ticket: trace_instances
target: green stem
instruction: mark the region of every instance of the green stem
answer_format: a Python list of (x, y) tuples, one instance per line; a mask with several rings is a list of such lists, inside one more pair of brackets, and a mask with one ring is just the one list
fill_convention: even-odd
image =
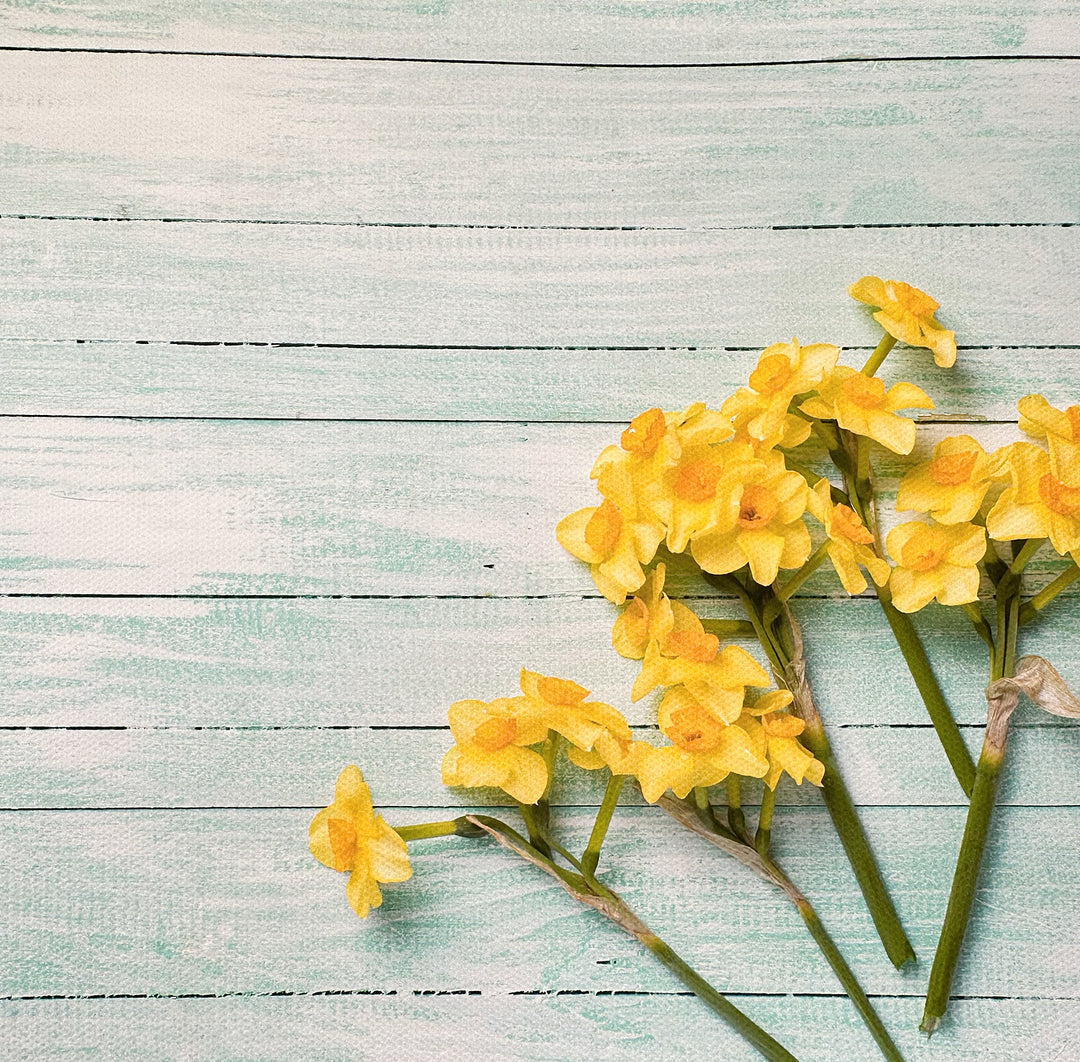
[(896, 338), (886, 333), (879, 342), (877, 346), (861, 370), (863, 374), (870, 376), (875, 375), (896, 342)]
[(456, 835), (466, 837), (476, 837), (482, 835), (482, 831), (462, 816), (453, 820), (397, 827), (393, 828), (404, 841), (410, 841), (443, 836)]
[(726, 591), (734, 591), (739, 598), (750, 621), (760, 645), (774, 668), (782, 670), (783, 664), (779, 650), (764, 626), (757, 607), (746, 588), (738, 578), (733, 575), (718, 576), (703, 572), (705, 580), (715, 586)]
[(977, 601), (965, 603), (961, 606), (972, 621), (975, 631), (988, 647), (992, 657), (995, 651), (995, 643), (992, 630), (984, 617)]
[(824, 766), (822, 796), (890, 961), (898, 968), (917, 957), (905, 933), (845, 784), (804, 676), (804, 666), (801, 654), (801, 636), (790, 613), (785, 611), (783, 618), (790, 638), (796, 645), (795, 653), (784, 661), (784, 666), (775, 676), (793, 695), (795, 711), (806, 725), (800, 738), (809, 750)]
[(762, 1055), (771, 1062), (799, 1062), (792, 1054), (732, 1004), (701, 976), (661, 939), (652, 933), (638, 938), (653, 955)]
[(909, 616), (901, 612), (892, 604), (891, 593), (887, 585), (877, 588), (877, 597), (897, 643), (902, 653), (958, 782), (966, 796), (970, 796), (974, 784), (975, 766), (939, 685), (922, 643)]
[(996, 749), (984, 744), (976, 772), (975, 782), (946, 911), (932, 967), (921, 1026), (928, 1035), (937, 1029), (946, 1011), (952, 982), (968, 923), (991, 820), (1004, 754), (1004, 746)]
[(529, 805), (519, 802), (518, 807), (523, 820), (526, 826), (531, 846), (550, 859), (552, 852), (539, 818), (538, 811), (538, 805)]
[(825, 539), (796, 573), (782, 586), (776, 590), (776, 596), (782, 602), (787, 601), (805, 582), (812, 575), (828, 556), (829, 540)]
[(619, 896), (594, 877), (588, 879), (564, 870), (556, 865), (513, 830), (498, 820), (485, 816), (470, 816), (471, 820), (497, 842), (555, 878), (572, 897), (598, 911), (640, 942), (705, 1003), (760, 1053), (769, 1062), (800, 1062), (789, 1051), (731, 1003), (643, 922), (634, 913)]
[(727, 776), (725, 781), (728, 810), (727, 814), (728, 824), (732, 832), (738, 837), (750, 844), (745, 817), (741, 804), (740, 775), (732, 773)]
[(1043, 609), (1059, 594), (1080, 577), (1080, 568), (1073, 563), (1019, 609), (1019, 623), (1025, 624), (1034, 620), (1039, 612)]
[(754, 841), (754, 845), (759, 854), (764, 858), (768, 853), (771, 836), (771, 828), (775, 805), (775, 790), (766, 785), (763, 790), (756, 831)]
[(791, 883), (777, 865), (767, 858), (762, 858), (767, 868), (790, 885), (790, 895), (804, 923), (867, 1027), (885, 1058), (891, 1062), (904, 1062), (902, 1056), (848, 964), (820, 920), (811, 904)]
[(708, 633), (715, 635), (721, 641), (728, 641), (732, 639), (741, 639), (754, 638), (756, 634), (753, 624), (746, 620), (717, 619), (701, 618), (703, 629)]
[(1020, 575), (1033, 555), (1040, 549), (1045, 540), (1043, 539), (1031, 539), (1026, 541), (1015, 556), (1013, 561), (1009, 568), (1010, 573), (1014, 575)]
[(590, 876), (594, 874), (598, 865), (601, 848), (627, 776), (610, 774), (604, 796), (591, 832), (589, 840), (581, 861), (582, 869)]
[[(970, 796), (975, 780), (975, 766), (943, 693), (912, 619), (893, 605), (891, 592), (887, 583), (882, 587), (874, 586), (878, 601), (914, 681), (950, 765), (964, 795)], [(873, 533), (880, 549), (880, 536), (873, 510), (874, 489), (868, 474), (863, 475), (863, 456), (870, 452), (865, 440), (856, 438), (852, 444), (859, 457), (860, 474), (856, 477), (851, 494), (863, 522)]]
[(808, 723), (800, 739), (825, 768), (822, 786), (823, 798), (889, 959), (899, 969), (917, 957), (904, 931), (849, 793), (840, 774), (830, 745), (819, 719), (814, 726)]
[[(987, 726), (945, 916), (933, 962), (921, 1027), (924, 1032), (931, 1034), (938, 1028), (946, 1011), (952, 982), (969, 920), (992, 817), (996, 794), (1005, 757), (1011, 708), (1004, 712), (989, 699)], [(998, 627), (991, 681), (1014, 675), (1019, 624), (1020, 576), (1010, 569), (997, 585), (997, 605)], [(1030, 541), (1018, 553), (1014, 565), (1020, 560), (1019, 571), (1033, 551), (1027, 551)]]

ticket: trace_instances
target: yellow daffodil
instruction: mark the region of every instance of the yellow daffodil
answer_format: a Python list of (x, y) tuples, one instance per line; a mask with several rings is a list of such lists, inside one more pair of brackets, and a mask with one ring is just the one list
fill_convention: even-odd
[(663, 657), (679, 657), (700, 662), (712, 661), (719, 648), (718, 639), (705, 631), (700, 619), (686, 605), (672, 601), (662, 592), (667, 567), (659, 562), (648, 577), (641, 593), (632, 599), (613, 625), (611, 642), (618, 653), (629, 659), (643, 659), (650, 643), (654, 643)]
[(350, 872), (346, 898), (358, 916), (364, 919), (371, 909), (381, 906), (382, 896), (377, 884), (406, 881), (412, 874), (404, 840), (379, 816), (374, 813), (370, 792), (359, 769), (354, 764), (343, 769), (337, 778), (333, 803), (316, 814), (309, 827), (309, 849), (318, 861), (339, 872)]
[(447, 751), (442, 762), (442, 780), (444, 785), (470, 788), (489, 786), (500, 788), (523, 804), (535, 804), (543, 793), (548, 781), (547, 765), (542, 755), (527, 747), (543, 741), (548, 736), (548, 725), (524, 696), (484, 702), (477, 700), (458, 701), (448, 709), (450, 728), (456, 744)]
[(729, 573), (749, 564), (752, 577), (760, 584), (769, 586), (775, 579), (779, 568), (797, 568), (805, 562), (810, 552), (810, 535), (802, 519), (807, 506), (808, 490), (805, 478), (785, 467), (783, 455), (777, 452), (768, 452), (735, 464), (722, 491), (724, 509), (716, 528), (691, 540), (691, 554), (703, 570), (715, 574)]
[(685, 797), (694, 787), (714, 785), (733, 773), (756, 778), (764, 776), (768, 768), (768, 761), (755, 749), (753, 739), (740, 727), (724, 725), (699, 706), (689, 705), (672, 710), (662, 731), (674, 744), (658, 748), (645, 745), (640, 750), (635, 773), (645, 799), (653, 804), (669, 788), (679, 797)]
[(521, 668), (520, 683), (523, 694), (534, 714), (546, 727), (559, 733), (579, 749), (589, 752), (603, 733), (608, 732), (625, 741), (630, 741), (631, 734), (624, 717), (614, 708), (601, 702), (586, 701), (589, 692), (573, 681), (547, 676)]
[(831, 499), (829, 481), (822, 479), (816, 483), (809, 496), (809, 510), (823, 524), (828, 538), (828, 556), (846, 592), (855, 595), (862, 593), (868, 585), (859, 567), (865, 567), (877, 585), (882, 586), (888, 581), (890, 570), (888, 563), (876, 553), (873, 547), (874, 536), (850, 507), (842, 503), (834, 504)]
[(986, 525), (991, 538), (999, 541), (1047, 538), (1060, 554), (1071, 554), (1074, 559), (1080, 558), (1080, 458), (1060, 464), (1055, 474), (1048, 454), (1033, 443), (1017, 442), (994, 454), (996, 465), (1009, 473), (1011, 481), (987, 515)]
[(685, 448), (678, 461), (663, 473), (661, 488), (654, 504), (654, 510), (666, 528), (666, 545), (672, 553), (682, 553), (692, 537), (715, 526), (720, 516), (723, 499), (717, 491), (724, 476), (726, 460), (731, 452), (722, 447), (708, 445)]
[(978, 442), (970, 436), (961, 435), (944, 439), (935, 446), (931, 460), (914, 466), (903, 476), (896, 500), (896, 510), (929, 513), (934, 520), (942, 524), (967, 523), (973, 519), (981, 506), (991, 482), (990, 459)]
[(717, 652), (716, 644), (694, 639), (688, 642), (684, 655), (670, 657), (663, 655), (657, 643), (650, 643), (639, 675), (632, 688), (632, 698), (635, 702), (657, 687), (682, 687), (696, 703), (722, 723), (730, 723), (741, 713), (746, 686), (765, 687), (769, 682), (767, 674), (745, 650), (730, 644)]
[(1028, 434), (1048, 440), (1051, 471), (1057, 478), (1068, 479), (1068, 469), (1075, 467), (1080, 455), (1080, 405), (1070, 406), (1063, 410), (1055, 409), (1042, 395), (1032, 394), (1020, 399), (1018, 403), (1020, 429)]
[(666, 413), (657, 407), (637, 415), (622, 433), (619, 446), (607, 446), (597, 458), (590, 474), (602, 496), (611, 500), (624, 512), (639, 514), (638, 518), (648, 520), (660, 491), (662, 473), (678, 461), (684, 449), (719, 442), (731, 437), (733, 430), (727, 418), (717, 411), (707, 409), (704, 403), (695, 403), (680, 411)]
[(980, 578), (977, 566), (985, 552), (985, 533), (982, 527), (971, 524), (941, 525), (912, 521), (894, 527), (888, 534), (885, 545), (897, 565), (891, 573), (890, 584), (893, 603), (900, 611), (907, 613), (918, 611), (935, 598), (943, 605), (959, 605), (977, 600)]
[[(794, 337), (791, 342), (773, 344), (764, 350), (749, 378), (749, 387), (741, 388), (723, 403), (721, 411), (732, 418), (737, 433), (741, 428), (754, 440), (790, 446), (799, 444), (784, 437), (790, 434), (794, 426), (788, 424), (788, 406), (795, 396), (816, 389), (826, 375), (836, 364), (840, 349), (830, 344), (812, 344), (802, 348)], [(803, 420), (795, 434), (802, 433), (801, 443), (809, 435), (809, 424)], [(800, 418), (790, 418), (798, 423)]]
[(921, 389), (910, 383), (897, 383), (887, 390), (881, 378), (868, 376), (847, 366), (837, 366), (819, 388), (819, 394), (802, 403), (799, 408), (808, 415), (821, 420), (835, 420), (841, 428), (872, 439), (898, 454), (909, 454), (914, 446), (916, 431), (914, 421), (898, 415), (897, 410), (909, 408), (932, 409), (934, 404)]
[(791, 695), (785, 691), (772, 691), (772, 694), (786, 694), (786, 700), (767, 694), (745, 712), (737, 722), (737, 727), (744, 730), (750, 738), (754, 752), (768, 761), (768, 768), (763, 780), (770, 789), (775, 789), (783, 773), (787, 773), (800, 786), (804, 779), (819, 787), (824, 777), (824, 766), (797, 739), (806, 727), (803, 720), (783, 710), (791, 700)]
[(638, 589), (646, 579), (643, 566), (652, 560), (664, 533), (662, 527), (648, 521), (625, 515), (611, 499), (605, 498), (599, 506), (581, 509), (563, 518), (556, 527), (556, 540), (572, 555), (589, 564), (593, 580), (601, 594), (616, 604), (622, 604), (628, 594)]
[(950, 367), (955, 363), (956, 349), (954, 332), (944, 329), (934, 316), (940, 305), (926, 293), (906, 283), (865, 276), (847, 288), (852, 299), (879, 309), (872, 315), (887, 333), (910, 346), (927, 348), (933, 352), (935, 363), (941, 367)]

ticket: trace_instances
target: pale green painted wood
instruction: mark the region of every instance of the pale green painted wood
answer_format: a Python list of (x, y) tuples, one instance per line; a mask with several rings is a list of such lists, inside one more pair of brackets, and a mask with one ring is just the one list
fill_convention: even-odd
[[(239, 417), (419, 420), (626, 421), (646, 408), (676, 409), (698, 398), (715, 404), (745, 382), (759, 351), (716, 348), (640, 350), (353, 348), (299, 346), (46, 341), (0, 341), (0, 413), (13, 415)], [(1014, 421), (1017, 398), (1037, 386), (1058, 407), (1075, 402), (1078, 393), (1071, 369), (1078, 353), (1070, 348), (1025, 348), (961, 349), (956, 368), (940, 372), (924, 351), (896, 348), (883, 375), (911, 380), (935, 397), (935, 416)], [(870, 353), (865, 349), (844, 351), (842, 362), (860, 365)], [(858, 311), (839, 302), (833, 308), (835, 321)], [(827, 336), (831, 322), (814, 330)]]
[[(56, 598), (0, 599), (0, 726), (277, 727), (443, 725), (451, 702), (468, 697), (489, 699), (514, 693), (521, 665), (586, 684), (594, 698), (619, 706), (635, 724), (649, 722), (653, 700), (630, 706), (627, 697), (639, 664), (620, 658), (610, 647), (610, 627), (617, 610), (601, 599), (237, 600)], [(814, 689), (826, 721), (835, 726), (927, 724), (927, 717), (876, 604), (871, 600), (799, 600), (794, 609), (802, 625)], [(934, 606), (916, 619), (956, 716), (964, 724), (979, 725), (985, 718), (985, 660), (965, 615)], [(1080, 686), (1080, 642), (1074, 637), (1080, 602), (1069, 597), (1051, 606), (1038, 626), (1026, 630), (1020, 649), (1041, 653)], [(707, 616), (738, 616), (733, 602), (695, 601), (694, 608)], [(838, 657), (837, 646), (859, 649)]]
[[(440, 840), (414, 845), (414, 877), (385, 891), (384, 905), (362, 925), (345, 900), (345, 877), (317, 864), (305, 848), (310, 809), (239, 811), (24, 812), (0, 814), (6, 852), (1, 885), (17, 918), (4, 928), (5, 951), (13, 958), (0, 969), (0, 994), (16, 996), (392, 990), (556, 991), (561, 990), (666, 991), (671, 978), (639, 945), (572, 900), (542, 873), (485, 842)], [(837, 984), (789, 903), (731, 859), (673, 825), (657, 810), (626, 808), (606, 844), (601, 873), (657, 932), (725, 989), (750, 993), (836, 993)], [(995, 837), (956, 990), (959, 995), (1076, 998), (1080, 974), (1073, 959), (1080, 944), (1080, 902), (1075, 887), (1080, 809), (1004, 808), (996, 816)], [(924, 989), (952, 869), (963, 821), (962, 808), (863, 808), (864, 820), (922, 965), (902, 975), (887, 963), (824, 810), (784, 809), (775, 823), (778, 857), (815, 903), (868, 992), (917, 997)], [(569, 845), (583, 848), (593, 815), (574, 811), (559, 819)], [(390, 823), (410, 822), (410, 812), (386, 808)]]
[(717, 70), (594, 70), (427, 64), (346, 63), (30, 52), (5, 54), (0, 99), (4, 170), (0, 215), (174, 218), (503, 226), (732, 226), (1080, 222), (1080, 172), (1074, 160), (1080, 132), (1080, 83), (1076, 63), (1043, 61), (818, 65)]
[[(339, 729), (289, 730), (52, 730), (7, 733), (0, 751), (0, 806), (15, 809), (317, 806), (329, 802), (333, 778), (349, 762), (360, 766), (378, 800), (403, 807), (513, 805), (501, 790), (445, 790), (440, 781), (440, 762), (453, 741), (448, 730), (366, 729), (344, 716)], [(828, 730), (852, 798), (863, 806), (956, 805), (964, 799), (930, 726), (894, 728), (879, 724)], [(999, 801), (1003, 805), (1080, 807), (1080, 726), (1042, 725), (1047, 716), (1026, 708), (1016, 729)], [(561, 760), (552, 802), (569, 805), (599, 805), (607, 776), (582, 771)], [(820, 804), (815, 788), (789, 786), (777, 796), (781, 804)], [(976, 756), (983, 734), (979, 727), (963, 731)], [(666, 744), (653, 730), (637, 732), (644, 739)], [(761, 786), (747, 782), (747, 799), (757, 799)], [(638, 712), (655, 725), (655, 712)], [(508, 683), (505, 694), (515, 694), (517, 685)], [(409, 717), (403, 711), (398, 725), (406, 725)]]
[(462, 59), (467, 60), (586, 63), (743, 62), (849, 56), (1068, 54), (1080, 50), (1075, 10), (1062, 0), (1004, 4), (973, 0), (947, 4), (854, 4), (831, 0), (747, 5), (732, 1), (686, 4), (677, 0), (620, 1), (600, 4), (585, 0), (439, 0), (429, 3), (388, 0), (377, 4), (331, 0), (308, 0), (299, 6), (286, 0), (267, 0), (239, 5), (220, 0), (186, 0), (181, 6), (166, 0), (66, 0), (17, 0), (0, 8), (0, 44), (41, 48), (114, 48)]
[(931, 292), (944, 308), (941, 319), (971, 345), (1075, 345), (1074, 278), (1080, 271), (1080, 229), (1006, 227), (799, 231), (554, 231), (68, 221), (0, 220), (0, 336), (23, 339), (133, 339), (488, 346), (764, 346), (780, 337), (858, 345), (876, 342), (881, 332), (867, 314), (847, 306), (846, 287), (864, 273), (902, 278)]
[[(553, 532), (561, 516), (598, 500), (588, 472), (602, 447), (617, 440), (619, 428), (611, 425), (342, 423), (6, 418), (0, 424), (0, 447), (7, 475), (0, 485), (0, 531), (5, 543), (0, 586), (7, 592), (110, 594), (595, 595), (588, 569), (560, 548)], [(880, 449), (876, 460), (885, 527), (899, 520), (887, 501), (907, 463)], [(716, 596), (685, 560), (672, 565), (672, 590)], [(966, 425), (988, 450), (1018, 437), (1014, 425)], [(1031, 564), (1033, 588), (1061, 563), (1048, 549)], [(956, 426), (926, 425), (915, 460)], [(832, 574), (817, 575), (818, 592), (838, 592)]]
[[(344, 1057), (385, 1062), (415, 1062), (419, 1059), (518, 1059), (524, 1062), (639, 1062), (643, 1058), (660, 1058), (674, 1062), (699, 1062), (704, 1048), (725, 1062), (757, 1062), (760, 1057), (692, 1000), (679, 995), (630, 996), (520, 996), (496, 995), (435, 997), (407, 992), (394, 996), (338, 997), (39, 1001), (0, 1003), (0, 1041), (10, 1062), (50, 1062), (54, 1059), (108, 1058), (123, 1062), (284, 1062), (337, 1062)], [(875, 1006), (909, 1060), (931, 1055), (936, 1062), (1067, 1062), (1080, 1041), (1080, 1008), (1074, 1000), (957, 1000), (950, 1005), (950, 1023), (935, 1035), (930, 1049), (917, 1029), (920, 1000), (875, 999)], [(739, 996), (734, 1001), (801, 1058), (872, 1059), (866, 1033), (844, 999), (791, 996), (778, 998)]]

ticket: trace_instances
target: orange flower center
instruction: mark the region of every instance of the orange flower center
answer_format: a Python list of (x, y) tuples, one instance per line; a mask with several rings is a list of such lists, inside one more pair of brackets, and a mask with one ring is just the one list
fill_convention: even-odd
[(928, 468), (929, 475), (937, 483), (944, 486), (952, 486), (959, 485), (968, 481), (978, 456), (976, 451), (940, 455), (930, 462)]
[(869, 409), (881, 407), (884, 403), (886, 396), (886, 391), (883, 381), (876, 377), (868, 377), (860, 373), (856, 373), (844, 379), (840, 387), (846, 397), (860, 408)]
[(1065, 411), (1070, 423), (1071, 433), (1071, 438), (1073, 442), (1080, 442), (1080, 406), (1070, 406)]
[(690, 462), (680, 468), (674, 483), (674, 492), (686, 500), (701, 502), (712, 500), (715, 496), (716, 490), (722, 471), (721, 466), (706, 458), (701, 458)]
[(779, 503), (772, 491), (765, 487), (751, 484), (745, 487), (741, 495), (738, 522), (743, 528), (755, 529), (764, 527), (777, 515)]
[(776, 738), (794, 738), (801, 734), (805, 727), (804, 721), (794, 715), (778, 713), (768, 713), (760, 719), (767, 735)]
[(473, 744), (486, 751), (495, 752), (511, 744), (516, 735), (517, 727), (516, 719), (504, 717), (493, 717), (486, 720), (478, 726), (473, 736)]
[(873, 542), (874, 536), (862, 523), (859, 517), (849, 506), (838, 504), (833, 508), (831, 526), (835, 536), (838, 535), (856, 544), (868, 544)]
[(938, 527), (925, 526), (916, 531), (902, 547), (900, 560), (903, 567), (920, 572), (930, 571), (942, 561), (947, 547), (947, 540), (943, 531)]
[(573, 705), (583, 700), (589, 692), (574, 681), (550, 677), (540, 677), (537, 682), (537, 690), (541, 697), (550, 703), (561, 705)]
[(1040, 478), (1038, 486), (1039, 496), (1048, 508), (1062, 516), (1072, 516), (1080, 512), (1080, 488), (1068, 486), (1047, 473)]
[(637, 415), (622, 433), (620, 440), (622, 448), (629, 452), (647, 455), (654, 453), (666, 431), (666, 422), (663, 411), (657, 407)]
[(605, 499), (588, 520), (584, 533), (586, 543), (601, 556), (607, 556), (613, 551), (622, 533), (623, 521), (622, 516), (617, 507), (610, 499)]
[(787, 357), (781, 353), (762, 357), (749, 377), (749, 384), (752, 389), (762, 395), (772, 395), (778, 393), (789, 381), (793, 374), (792, 365)]
[(353, 862), (357, 845), (357, 836), (354, 824), (346, 819), (331, 818), (327, 820), (328, 837), (334, 861), (333, 866), (334, 870), (343, 871), (349, 869)]
[(701, 707), (687, 707), (679, 709), (672, 713), (667, 735), (678, 748), (690, 752), (708, 752), (717, 748), (720, 744), (725, 727)]
[(685, 630), (687, 631), (672, 631), (665, 643), (664, 648), (667, 653), (692, 662), (704, 664), (711, 662), (718, 652), (719, 642), (717, 636), (701, 631)]

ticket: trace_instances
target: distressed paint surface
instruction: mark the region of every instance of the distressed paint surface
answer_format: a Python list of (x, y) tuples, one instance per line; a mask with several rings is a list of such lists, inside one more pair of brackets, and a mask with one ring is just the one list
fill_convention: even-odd
[[(625, 422), (647, 408), (677, 409), (699, 400), (715, 403), (745, 383), (759, 350), (721, 348), (422, 348), (258, 344), (0, 340), (0, 415), (28, 415), (387, 420)], [(960, 365), (943, 373), (923, 351), (900, 349), (886, 370), (922, 387), (935, 401), (934, 417), (1015, 421), (1017, 399), (1037, 385), (1056, 406), (1067, 405), (1074, 395), (1070, 380), (1053, 376), (1043, 367), (1066, 364), (1078, 357), (1075, 347), (962, 347)], [(833, 319), (824, 319), (804, 338), (827, 339), (846, 315), (841, 301)], [(861, 365), (872, 348), (848, 349), (840, 360)], [(778, 324), (770, 337), (760, 334), (763, 346), (784, 334)]]
[(12, 0), (0, 6), (0, 43), (41, 48), (107, 48), (354, 56), (367, 55), (459, 60), (584, 63), (758, 62), (845, 56), (1076, 54), (1080, 40), (1074, 8), (1062, 0), (1042, 0), (1025, 4), (964, 0), (948, 4), (856, 4), (835, 0), (811, 3), (777, 0), (751, 5), (732, 0), (710, 3), (679, 0), (615, 0), (599, 4), (588, 0), (386, 0), (375, 5), (344, 0), (308, 0), (300, 7), (288, 0), (264, 0), (238, 5), (225, 0), (187, 0), (179, 6), (166, 0), (68, 0)]
[(781, 336), (851, 345), (873, 344), (881, 332), (866, 313), (845, 305), (846, 286), (863, 274), (897, 276), (930, 289), (945, 308), (944, 321), (973, 345), (1077, 345), (1073, 278), (1080, 273), (1080, 227), (994, 227), (810, 230), (608, 231), (361, 227), (8, 219), (0, 221), (0, 290), (0, 337), (20, 339), (130, 339), (461, 346), (764, 346)]
[[(359, 924), (345, 897), (345, 877), (317, 864), (292, 838), (303, 835), (314, 808), (277, 809), (0, 812), (7, 851), (6, 890), (21, 914), (6, 938), (16, 958), (0, 972), (3, 996), (155, 995), (433, 989), (447, 991), (671, 991), (673, 980), (641, 947), (568, 896), (535, 868), (482, 842), (430, 841), (416, 847), (413, 879), (386, 889), (377, 922)], [(652, 808), (627, 808), (606, 846), (601, 874), (671, 946), (715, 975), (721, 990), (752, 993), (834, 994), (837, 984), (789, 902), (734, 861), (673, 825)], [(995, 817), (995, 840), (956, 991), (961, 995), (1075, 998), (1080, 989), (1080, 971), (1071, 959), (1080, 943), (1080, 903), (1074, 886), (1080, 809), (1003, 807)], [(777, 813), (777, 858), (815, 904), (869, 993), (917, 998), (925, 989), (930, 963), (903, 974), (889, 966), (823, 809), (793, 808)], [(864, 808), (861, 814), (918, 955), (929, 957), (944, 913), (953, 852), (963, 829), (963, 808)], [(396, 809), (383, 800), (388, 822), (402, 824), (456, 815), (460, 809)], [(567, 810), (564, 834), (579, 851), (587, 840), (592, 810)], [(1044, 855), (1035, 871), (1022, 858), (1033, 842)]]
[(1080, 179), (1074, 149), (1080, 130), (1080, 80), (1075, 62), (870, 63), (705, 70), (621, 70), (241, 59), (225, 62), (216, 57), (15, 53), (3, 57), (6, 78), (0, 90), (0, 134), (6, 141), (0, 215), (268, 220), (353, 224), (702, 227), (1019, 222), (1080, 222)]
[[(489, 795), (444, 791), (436, 774), (451, 700), (512, 694), (520, 663), (577, 678), (621, 708), (637, 667), (609, 650), (611, 608), (552, 540), (555, 519), (592, 499), (591, 457), (641, 408), (720, 398), (741, 381), (760, 347), (790, 335), (845, 344), (857, 364), (878, 336), (864, 309), (844, 305), (844, 286), (864, 272), (905, 278), (933, 292), (966, 349), (946, 379), (919, 353), (894, 354), (887, 365), (936, 396), (935, 420), (986, 418), (970, 430), (990, 446), (1012, 437), (1015, 398), (1037, 388), (1059, 403), (1076, 400), (1074, 295), (1080, 263), (1075, 61), (1026, 58), (1080, 53), (1076, 13), (1054, 0), (1013, 8), (967, 0), (944, 10), (799, 3), (349, 2), (18, 2), (0, 8), (0, 593), (0, 760), (1, 886), (9, 903), (0, 934), (0, 1053), (5, 1058), (199, 1059), (632, 1058), (755, 1058), (629, 942), (526, 867), (476, 842), (425, 842), (410, 884), (391, 887), (376, 919), (359, 926), (344, 900), (343, 880), (308, 858), (303, 832), (345, 761), (360, 761), (391, 823), (444, 818)], [(783, 863), (812, 897), (910, 1059), (1064, 1062), (1079, 1051), (1076, 728), (1025, 709), (1018, 717), (992, 852), (948, 1024), (928, 1048), (914, 1030), (964, 813), (961, 799), (873, 600), (829, 600), (835, 581), (820, 576), (798, 603), (822, 711), (922, 964), (903, 976), (888, 968), (814, 791), (782, 791), (776, 838)], [(765, 887), (632, 799), (604, 854), (611, 880), (651, 923), (807, 1062), (870, 1057), (869, 1039), (793, 914)], [(967, 740), (978, 742), (985, 654), (956, 616), (919, 617)], [(1076, 597), (1058, 602), (1026, 640), (1076, 680)], [(599, 794), (595, 779), (564, 776), (557, 809), (582, 844)], [(670, 583), (710, 616), (734, 616), (733, 604), (676, 570)], [(461, 60), (469, 62), (322, 62), (266, 55)], [(711, 64), (713, 69), (587, 69), (587, 64)], [(629, 709), (635, 725), (652, 724), (654, 699)], [(882, 492), (895, 490), (896, 463), (887, 460)], [(923, 444), (957, 429), (932, 423)], [(814, 62), (855, 55), (897, 61)]]

